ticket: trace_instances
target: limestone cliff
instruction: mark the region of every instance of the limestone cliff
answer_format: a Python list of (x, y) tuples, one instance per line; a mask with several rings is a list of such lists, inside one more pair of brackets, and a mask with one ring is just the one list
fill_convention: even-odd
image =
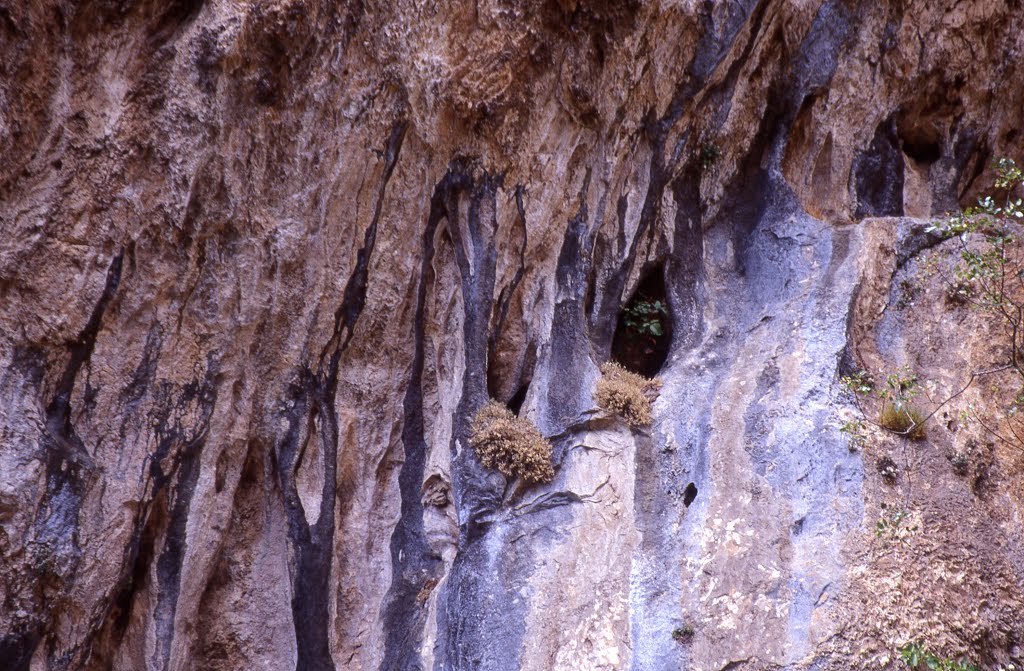
[[(305, 670), (896, 669), (895, 648), (914, 639), (990, 667), (1024, 659), (1024, 513), (1020, 453), (973, 430), (969, 478), (952, 470), (946, 455), (965, 441), (956, 413), (992, 401), (994, 383), (976, 386), (934, 418), (924, 442), (879, 434), (862, 450), (838, 429), (850, 408), (837, 380), (855, 366), (911, 367), (950, 390), (993, 357), (994, 326), (930, 289), (908, 301), (900, 291), (919, 263), (956, 251), (924, 233), (923, 220), (974, 199), (993, 157), (1022, 155), (1024, 12), (1019, 0), (452, 0), (0, 0), (0, 668), (13, 671), (246, 669)], [(592, 395), (600, 364), (610, 357), (620, 312), (642, 284), (665, 296), (671, 334), (652, 428), (637, 431), (596, 411)], [(467, 442), (471, 416), (491, 397), (518, 407), (554, 444), (555, 480), (530, 487), (482, 467)], [(893, 545), (874, 535), (883, 503), (912, 510), (920, 531)]]

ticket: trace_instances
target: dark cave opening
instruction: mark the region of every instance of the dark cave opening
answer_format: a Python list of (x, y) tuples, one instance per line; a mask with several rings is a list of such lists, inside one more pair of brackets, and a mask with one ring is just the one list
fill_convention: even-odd
[(924, 139), (926, 140), (903, 139), (903, 151), (909, 157), (922, 164), (929, 164), (937, 162), (941, 157), (942, 153), (940, 144), (936, 141)]
[(506, 405), (514, 414), (518, 416), (525, 400), (529, 389), (529, 383), (527, 382), (519, 387), (513, 395), (508, 401)]
[(695, 484), (696, 483), (690, 482), (685, 489), (683, 501), (685, 506), (689, 507), (693, 502), (695, 500), (698, 493), (698, 489)]
[[(524, 355), (518, 365), (506, 362), (508, 357), (502, 357), (499, 352), (494, 352), (495, 346), (491, 345), (491, 352), (488, 356), (488, 362), (486, 374), (488, 397), (502, 403), (512, 412), (518, 416), (527, 397), (532, 381), (537, 359), (535, 345), (531, 344), (526, 348)], [(512, 355), (510, 351), (505, 355)]]
[(668, 357), (672, 340), (672, 318), (667, 306), (664, 266), (659, 265), (641, 280), (635, 292), (620, 312), (612, 344), (612, 359), (629, 370), (648, 377), (654, 377), (659, 373)]

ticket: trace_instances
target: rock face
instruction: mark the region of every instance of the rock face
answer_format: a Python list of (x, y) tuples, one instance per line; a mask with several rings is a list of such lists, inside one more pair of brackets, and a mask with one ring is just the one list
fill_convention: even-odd
[[(1017, 0), (742, 0), (662, 2), (558, 0), (411, 1), (231, 0), (6, 0), (0, 7), (0, 664), (10, 670), (365, 669), (878, 669), (911, 639), (989, 665), (1024, 661), (1024, 495), (1019, 452), (956, 423), (957, 411), (991, 401), (1007, 380), (974, 387), (940, 412), (922, 443), (880, 434), (861, 452), (838, 429), (849, 406), (837, 383), (841, 372), (909, 366), (950, 392), (993, 358), (999, 330), (982, 315), (944, 304), (938, 288), (904, 301), (900, 289), (929, 258), (950, 259), (955, 249), (925, 235), (922, 220), (973, 199), (993, 156), (1020, 156), (1024, 99), (1024, 14)], [(638, 431), (596, 411), (592, 393), (623, 307), (643, 280), (664, 288), (673, 330), (653, 427)], [(516, 405), (553, 441), (557, 476), (545, 486), (512, 482), (480, 466), (467, 442), (471, 416), (490, 397)], [(873, 534), (884, 504), (910, 510), (920, 529), (896, 544)], [(967, 480), (952, 471), (945, 455), (970, 437), (980, 447)], [(900, 468), (893, 483), (875, 465), (886, 457)]]

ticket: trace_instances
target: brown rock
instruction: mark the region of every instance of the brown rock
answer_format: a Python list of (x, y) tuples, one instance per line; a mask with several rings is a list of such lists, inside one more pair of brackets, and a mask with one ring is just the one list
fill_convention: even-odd
[[(907, 449), (927, 485), (908, 492), (928, 531), (889, 553), (870, 540), (885, 488), (837, 430), (837, 357), (848, 348), (873, 365), (912, 363), (944, 383), (987, 357), (985, 324), (947, 321), (938, 295), (896, 320), (889, 295), (922, 249), (913, 221), (873, 217), (932, 216), (973, 199), (993, 156), (1021, 156), (1023, 15), (1013, 3), (833, 0), (705, 2), (514, 1), (345, 3), (312, 0), (0, 3), (0, 667), (14, 669), (566, 669), (875, 668), (912, 636), (987, 664), (1018, 662), (1024, 621), (1021, 492), (1012, 477), (1013, 456), (996, 446), (976, 487), (948, 469), (945, 434)], [(647, 278), (665, 289), (674, 338), (650, 432), (632, 432), (591, 412), (599, 365), (608, 357), (620, 308)], [(467, 443), (470, 417), (490, 396), (519, 407), (554, 444), (556, 477), (549, 485), (510, 482), (480, 466)], [(671, 637), (684, 624), (695, 630), (684, 644)]]

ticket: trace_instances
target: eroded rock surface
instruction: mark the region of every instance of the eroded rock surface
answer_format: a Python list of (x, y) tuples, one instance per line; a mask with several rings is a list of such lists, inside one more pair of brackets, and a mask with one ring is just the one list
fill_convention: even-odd
[[(900, 284), (927, 255), (956, 253), (924, 234), (923, 220), (974, 198), (991, 158), (1021, 152), (1024, 13), (1015, 1), (850, 0), (351, 2), (307, 0), (42, 1), (0, 4), (0, 667), (13, 670), (186, 669), (873, 669), (894, 663), (894, 648), (914, 638), (988, 665), (1024, 660), (1024, 554), (1020, 454), (989, 444), (967, 480), (951, 472), (945, 453), (964, 440), (948, 417), (920, 444), (885, 435), (861, 452), (837, 429), (849, 407), (836, 382), (843, 366), (911, 366), (953, 390), (963, 371), (986, 366), (999, 333), (980, 315), (950, 309), (938, 294), (902, 301)], [(663, 281), (673, 338), (651, 430), (635, 431), (596, 411), (592, 393), (621, 309), (643, 279)], [(555, 445), (555, 481), (530, 487), (481, 468), (467, 442), (471, 415), (491, 397), (520, 406)], [(924, 531), (894, 546), (872, 534), (882, 503), (913, 508)], [(874, 462), (893, 454), (904, 476), (887, 485)], [(948, 408), (950, 414), (989, 398), (981, 387)]]

